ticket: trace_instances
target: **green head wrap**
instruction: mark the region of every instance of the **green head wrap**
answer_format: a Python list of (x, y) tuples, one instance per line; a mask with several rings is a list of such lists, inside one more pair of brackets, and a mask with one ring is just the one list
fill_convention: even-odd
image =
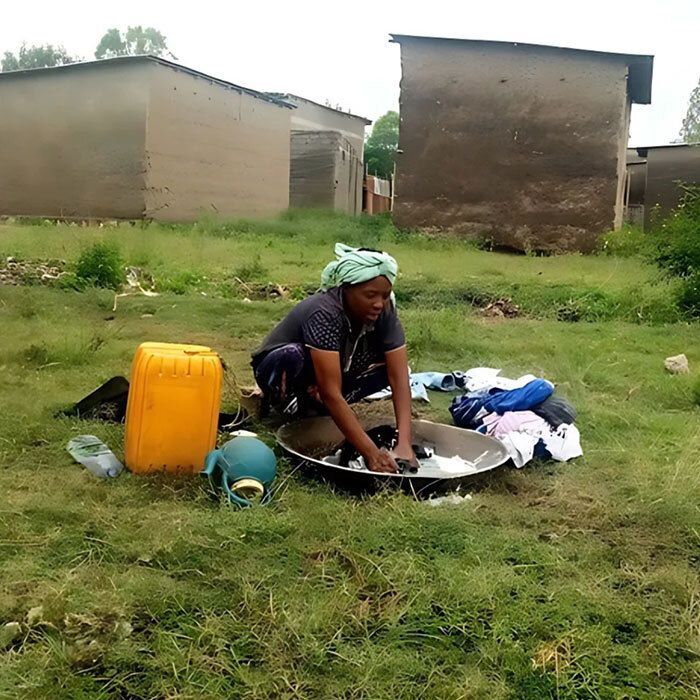
[(379, 276), (385, 276), (393, 285), (397, 276), (398, 266), (394, 258), (387, 253), (353, 248), (338, 242), (335, 247), (336, 260), (329, 263), (323, 271), (321, 277), (322, 288), (327, 289), (347, 284), (351, 285), (364, 283)]

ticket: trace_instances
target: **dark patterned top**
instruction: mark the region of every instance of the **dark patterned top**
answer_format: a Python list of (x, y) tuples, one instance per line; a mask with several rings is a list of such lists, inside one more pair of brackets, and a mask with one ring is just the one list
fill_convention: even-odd
[(375, 323), (366, 326), (358, 332), (353, 332), (342, 302), (342, 289), (335, 288), (324, 292), (320, 292), (302, 301), (277, 325), (254, 353), (252, 362), (254, 369), (270, 351), (288, 344), (300, 344), (309, 348), (339, 352), (343, 373), (358, 376), (373, 364), (384, 361), (384, 354), (405, 345), (404, 331), (393, 305), (389, 303)]

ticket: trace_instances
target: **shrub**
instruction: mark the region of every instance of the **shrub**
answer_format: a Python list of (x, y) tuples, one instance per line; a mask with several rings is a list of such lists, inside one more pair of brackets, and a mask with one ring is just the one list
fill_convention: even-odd
[(238, 278), (245, 282), (263, 281), (268, 274), (266, 267), (262, 264), (260, 255), (258, 253), (252, 261), (244, 263), (238, 267), (233, 272), (233, 276)]
[(118, 290), (125, 281), (125, 264), (117, 245), (108, 243), (96, 243), (81, 252), (75, 265), (75, 276), (78, 282), (87, 285)]
[(657, 265), (672, 275), (682, 277), (688, 277), (700, 271), (700, 186), (684, 186), (685, 192), (677, 209), (654, 230), (655, 246), (653, 253), (653, 258)]
[(679, 277), (683, 280), (682, 286), (678, 300), (679, 307), (692, 316), (700, 316), (700, 185), (684, 185), (684, 194), (677, 209), (654, 230), (654, 247), (651, 254), (652, 260), (669, 275)]
[(682, 284), (678, 296), (678, 305), (680, 309), (692, 317), (700, 317), (700, 271), (690, 276), (683, 278)]
[(158, 285), (160, 290), (182, 295), (195, 288), (202, 282), (201, 277), (196, 273), (191, 271), (183, 270), (175, 273), (166, 278), (160, 280)]
[(644, 254), (648, 247), (648, 238), (640, 227), (631, 225), (625, 225), (621, 229), (609, 232), (600, 237), (599, 242), (599, 251), (601, 254), (620, 257), (632, 257), (638, 255)]

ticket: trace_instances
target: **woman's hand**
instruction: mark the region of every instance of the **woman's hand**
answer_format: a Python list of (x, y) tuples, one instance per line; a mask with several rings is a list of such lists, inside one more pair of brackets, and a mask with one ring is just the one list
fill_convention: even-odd
[(396, 462), (390, 453), (385, 450), (376, 449), (366, 456), (365, 457), (365, 462), (369, 470), (378, 473), (398, 473), (398, 468)]
[(391, 452), (391, 456), (397, 459), (406, 461), (410, 465), (411, 469), (418, 469), (419, 465), (413, 449), (410, 443), (404, 443), (400, 441)]

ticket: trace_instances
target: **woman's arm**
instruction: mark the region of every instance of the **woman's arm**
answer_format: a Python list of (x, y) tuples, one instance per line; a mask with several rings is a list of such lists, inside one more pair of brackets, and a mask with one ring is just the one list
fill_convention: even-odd
[(394, 452), (397, 457), (409, 460), (415, 459), (412, 447), (412, 412), (411, 393), (409, 381), (408, 360), (406, 345), (385, 354), (388, 378), (392, 392), (392, 397), (397, 425), (398, 435), (398, 442)]
[(373, 471), (393, 473), (397, 471), (396, 463), (389, 453), (379, 449), (365, 432), (353, 411), (342, 394), (342, 375), (340, 365), (340, 358), (338, 352), (310, 349), (312, 361), (318, 387), (320, 398), (338, 427), (346, 438), (360, 453), (364, 458), (368, 468)]

